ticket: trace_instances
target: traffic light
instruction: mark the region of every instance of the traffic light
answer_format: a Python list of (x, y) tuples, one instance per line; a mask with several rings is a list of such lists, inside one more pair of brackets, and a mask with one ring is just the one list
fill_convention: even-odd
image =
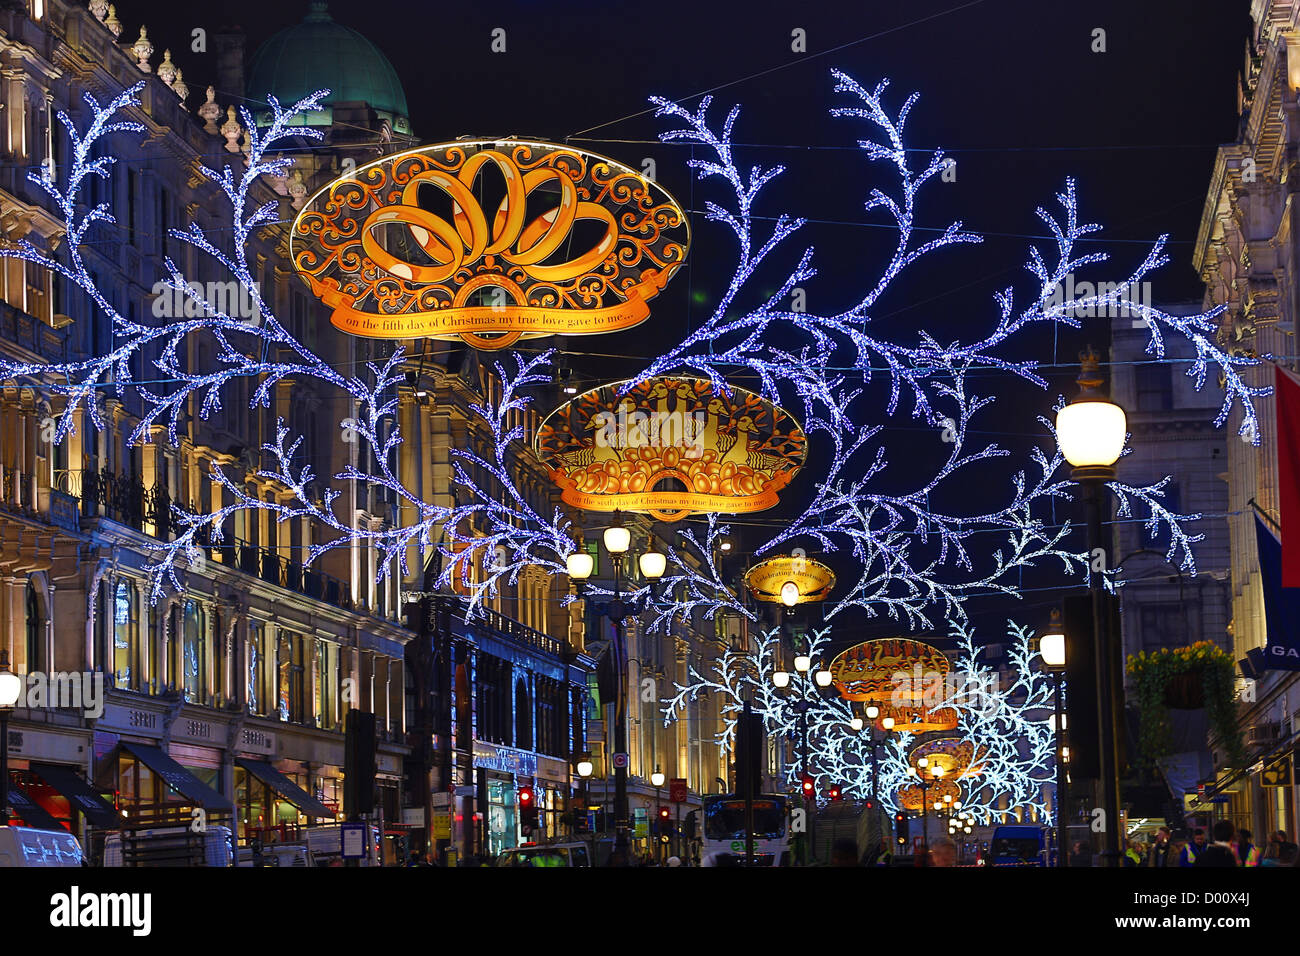
[(527, 786), (519, 788), (518, 795), (521, 834), (530, 835), (539, 828), (539, 814), (533, 789)]
[(802, 779), (801, 788), (802, 794), (805, 800), (810, 799), (814, 796), (815, 788), (815, 783), (813, 778), (808, 775), (804, 775)]
[(832, 785), (829, 791), (829, 799), (832, 801), (837, 801), (841, 800), (842, 796), (840, 787), (837, 785)]
[(660, 806), (657, 812), (658, 821), (657, 832), (660, 835), (665, 835), (671, 833), (670, 812), (669, 808), (665, 806)]
[(909, 830), (909, 819), (905, 812), (900, 811), (896, 813), (894, 818), (897, 841), (900, 845), (904, 845), (908, 842)]

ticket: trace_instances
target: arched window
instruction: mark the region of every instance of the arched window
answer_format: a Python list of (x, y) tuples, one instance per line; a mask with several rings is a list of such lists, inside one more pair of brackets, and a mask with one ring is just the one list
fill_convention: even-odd
[(40, 613), (40, 599), (35, 585), (29, 577), (26, 590), (26, 673), (44, 670), (44, 622)]

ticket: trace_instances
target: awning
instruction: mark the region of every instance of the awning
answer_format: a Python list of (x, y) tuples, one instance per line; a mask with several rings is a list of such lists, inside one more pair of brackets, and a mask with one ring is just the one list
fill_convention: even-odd
[(92, 825), (102, 829), (120, 829), (123, 825), (123, 819), (113, 806), (91, 787), (77, 771), (70, 767), (32, 762), (29, 769), (70, 801), (71, 806), (80, 811)]
[(34, 801), (15, 782), (9, 781), (7, 792), (10, 812), (19, 817), (27, 826), (39, 829), (52, 830), (67, 832), (67, 828)]
[(336, 815), (321, 802), (310, 795), (281, 773), (270, 763), (249, 758), (237, 758), (235, 762), (267, 785), (273, 790), (308, 816), (333, 819)]
[(234, 812), (234, 805), (222, 795), (209, 787), (156, 746), (123, 741), (121, 746), (142, 761), (170, 787), (184, 796), (193, 803), (210, 811)]

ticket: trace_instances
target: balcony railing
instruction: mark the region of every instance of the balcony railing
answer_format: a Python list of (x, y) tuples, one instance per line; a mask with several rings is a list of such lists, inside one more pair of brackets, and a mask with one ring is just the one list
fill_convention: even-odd
[(208, 545), (208, 555), (225, 566), (237, 569), (271, 584), (324, 602), (348, 611), (366, 610), (365, 603), (355, 601), (348, 583), (320, 571), (289, 560), (266, 548), (238, 539), (212, 544), (206, 540), (199, 543)]
[[(105, 517), (136, 530), (169, 540), (177, 530), (171, 511), (172, 499), (167, 488), (161, 485), (147, 487), (137, 476), (120, 476), (112, 472), (87, 470), (67, 473), (64, 482), (67, 492), (80, 498), (81, 514), (88, 518)], [(208, 558), (230, 568), (238, 570), (286, 590), (298, 593), (348, 611), (359, 612), (370, 610), (366, 602), (355, 598), (348, 583), (316, 569), (288, 560), (270, 549), (238, 539), (211, 540), (209, 529), (205, 528), (195, 535), (196, 544), (206, 548)], [(34, 487), (30, 481), (22, 483), (14, 480), (13, 487)]]
[(36, 483), (33, 475), (0, 466), (0, 509), (14, 513), (32, 514), (37, 510), (36, 499)]
[(468, 621), (464, 620), (464, 606), (461, 600), (442, 597), (439, 601), (450, 601), (454, 613), (467, 630), (481, 629), (523, 645), (557, 657), (562, 656), (564, 648), (563, 643), (547, 634), (536, 630), (490, 608), (481, 608), (473, 619)]

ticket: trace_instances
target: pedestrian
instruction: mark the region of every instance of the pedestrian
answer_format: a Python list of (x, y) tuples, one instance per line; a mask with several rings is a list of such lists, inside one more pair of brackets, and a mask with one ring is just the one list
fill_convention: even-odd
[(666, 866), (670, 868), (675, 867), (679, 867), (682, 865), (682, 861), (678, 856), (674, 855), (669, 857), (666, 862)]
[(1075, 841), (1069, 860), (1069, 867), (1092, 867), (1093, 856), (1091, 849), (1085, 841)]
[(1158, 830), (1147, 857), (1146, 865), (1150, 867), (1163, 868), (1168, 866), (1168, 856), (1172, 834), (1171, 829), (1167, 826), (1161, 826)]
[(1213, 832), (1214, 842), (1198, 854), (1194, 866), (1199, 867), (1234, 867), (1238, 865), (1236, 856), (1232, 850), (1231, 842), (1233, 838), (1235, 828), (1231, 822), (1226, 820), (1220, 820), (1214, 825)]
[(936, 867), (955, 867), (957, 863), (957, 847), (952, 841), (946, 838), (940, 838), (933, 843), (930, 849), (930, 865)]
[(1298, 845), (1288, 842), (1271, 841), (1261, 856), (1260, 867), (1277, 867), (1294, 866), (1297, 858)]
[(1261, 850), (1253, 844), (1251, 830), (1242, 829), (1237, 832), (1236, 853), (1240, 866), (1251, 867), (1256, 867), (1260, 864)]
[(840, 838), (835, 840), (832, 846), (830, 866), (859, 866), (859, 855), (856, 841), (849, 838)]
[(1192, 840), (1184, 845), (1178, 859), (1178, 867), (1190, 867), (1194, 866), (1201, 853), (1206, 849), (1206, 836), (1203, 828), (1196, 828), (1192, 835)]
[(1141, 848), (1142, 844), (1136, 840), (1128, 840), (1127, 847), (1123, 859), (1123, 867), (1137, 867), (1141, 865), (1144, 855)]

